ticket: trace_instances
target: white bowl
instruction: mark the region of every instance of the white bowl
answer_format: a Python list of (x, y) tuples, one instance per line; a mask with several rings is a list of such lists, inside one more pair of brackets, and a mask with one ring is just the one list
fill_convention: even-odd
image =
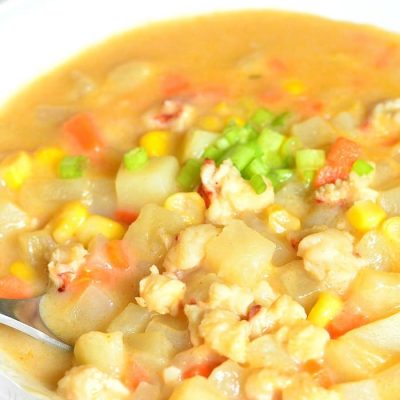
[[(196, 14), (228, 10), (264, 8), (298, 11), (325, 16), (330, 18), (374, 25), (393, 31), (400, 31), (398, 20), (397, 3), (393, 0), (383, 0), (367, 2), (344, 0), (185, 0), (147, 0), (143, 1), (129, 0), (0, 0), (0, 104), (4, 102), (21, 88), (37, 76), (41, 75), (75, 54), (111, 35), (152, 21)], [(0, 400), (49, 398), (49, 393), (12, 367), (12, 364), (0, 350)]]

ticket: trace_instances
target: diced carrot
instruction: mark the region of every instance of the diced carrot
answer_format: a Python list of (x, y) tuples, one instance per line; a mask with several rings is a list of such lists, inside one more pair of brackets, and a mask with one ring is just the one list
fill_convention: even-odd
[(34, 290), (32, 286), (25, 282), (12, 275), (6, 275), (0, 279), (0, 298), (7, 299), (22, 299), (29, 298), (34, 296)]
[(190, 90), (191, 86), (187, 78), (180, 74), (176, 73), (172, 73), (165, 76), (161, 84), (161, 88), (163, 96), (167, 97), (171, 97), (179, 95)]
[(325, 184), (334, 183), (339, 179), (344, 180), (348, 179), (349, 174), (354, 163), (361, 155), (361, 147), (356, 143), (343, 137), (339, 137), (332, 145), (327, 155), (327, 164), (317, 172), (314, 182), (314, 186), (318, 187)]
[(220, 365), (220, 362), (204, 362), (206, 363), (198, 364), (194, 365), (187, 369), (183, 374), (183, 378), (186, 379), (196, 376), (202, 376), (208, 378), (208, 377), (217, 366)]
[(111, 240), (106, 244), (105, 248), (106, 256), (110, 264), (113, 268), (124, 269), (128, 268), (129, 264), (123, 240)]
[(120, 209), (118, 210), (116, 210), (114, 214), (114, 217), (118, 222), (123, 223), (127, 225), (129, 225), (134, 222), (137, 218), (138, 217), (138, 213), (131, 211)]
[(249, 309), (247, 317), (247, 320), (251, 320), (261, 309), (262, 308), (261, 305), (254, 305)]
[(334, 384), (335, 380), (332, 371), (324, 364), (315, 360), (308, 360), (303, 366), (303, 370), (308, 373), (312, 375), (314, 380), (321, 386), (328, 388)]
[(335, 339), (341, 336), (347, 332), (353, 329), (363, 325), (368, 322), (368, 318), (357, 309), (353, 309), (345, 308), (338, 316), (329, 323), (326, 329), (329, 333), (332, 339)]
[(125, 373), (124, 381), (128, 388), (134, 391), (141, 382), (148, 382), (150, 379), (149, 373), (147, 372), (145, 368), (133, 359), (129, 363)]
[(72, 146), (76, 147), (76, 152), (88, 154), (98, 152), (105, 146), (99, 129), (97, 126), (93, 117), (90, 113), (83, 112), (75, 115), (64, 123), (62, 130), (66, 138), (70, 141)]

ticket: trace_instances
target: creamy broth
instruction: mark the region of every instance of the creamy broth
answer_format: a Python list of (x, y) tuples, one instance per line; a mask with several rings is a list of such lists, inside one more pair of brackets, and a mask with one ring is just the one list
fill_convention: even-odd
[[(254, 362), (206, 332), (205, 314), (211, 319), (212, 307), (225, 312), (221, 302), (211, 306), (206, 293), (215, 284), (242, 285), (249, 301), (248, 309), (235, 314), (229, 335), (240, 321), (248, 323), (264, 307), (267, 313), (281, 297), (297, 303), (284, 311), (312, 321), (319, 293), (354, 316), (354, 327), (333, 318), (318, 327), (326, 345), (321, 356), (277, 360), (290, 364), (270, 398), (305, 399), (294, 393), (335, 400), (352, 398), (346, 382), (377, 377), (376, 389), (384, 400), (395, 394), (383, 388), (391, 378), (389, 367), (400, 369), (400, 354), (391, 341), (384, 352), (370, 337), (374, 334), (356, 330), (398, 315), (400, 299), (394, 292), (400, 283), (398, 236), (399, 195), (400, 173), (399, 151), (400, 105), (384, 101), (400, 97), (400, 37), (372, 28), (301, 15), (259, 11), (205, 16), (151, 25), (117, 36), (83, 53), (27, 87), (0, 110), (0, 178), (0, 279), (18, 278), (29, 295), (46, 293), (41, 310), (44, 321), (62, 340), (77, 345), (74, 356), (48, 347), (0, 325), (0, 348), (13, 356), (24, 370), (52, 390), (73, 365), (92, 365), (125, 384), (115, 398), (141, 399), (139, 389), (156, 399), (185, 400), (193, 389), (201, 399), (256, 399), (265, 382), (279, 369), (264, 378), (259, 368), (276, 368), (265, 361)], [(190, 132), (199, 128), (219, 137), (232, 120), (237, 128), (254, 122), (254, 113), (262, 108), (285, 122), (270, 126), (282, 141), (296, 136), (302, 143), (301, 148), (316, 151), (302, 161), (308, 165), (301, 170), (298, 153), (291, 153), (278, 165), (268, 166), (267, 182), (236, 172), (248, 191), (250, 181), (263, 206), (242, 207), (226, 218), (212, 216), (209, 202), (215, 201), (202, 174), (199, 196), (196, 185), (184, 191), (197, 195), (182, 206), (166, 202), (180, 187), (175, 178), (184, 163)], [(144, 194), (138, 191), (139, 178), (131, 176), (123, 154), (139, 145), (145, 148), (144, 134), (168, 130), (168, 151), (155, 152), (143, 169), (152, 163), (162, 178), (151, 183), (161, 192), (154, 194), (142, 176)], [(153, 304), (143, 289), (159, 272), (149, 268), (155, 263), (163, 279), (184, 285), (187, 296), (165, 310)], [(101, 136), (101, 151), (68, 140), (65, 125), (77, 115), (89, 114)], [(113, 368), (81, 349), (103, 341), (122, 341), (114, 331), (124, 332), (124, 365)], [(198, 236), (208, 235), (211, 241), (198, 264), (190, 264), (179, 245), (184, 229), (208, 222), (208, 231), (194, 234), (185, 243), (191, 247)], [(9, 156), (22, 151), (32, 171), (17, 183), (2, 171), (9, 165)], [(315, 270), (329, 262), (330, 250), (343, 266), (355, 262), (353, 271), (334, 271), (338, 278)], [(237, 394), (210, 372), (220, 367), (224, 382), (234, 370), (240, 378)], [(203, 322), (194, 323), (182, 308), (195, 305), (202, 313)], [(367, 362), (356, 345), (358, 336), (372, 342)], [(249, 352), (259, 353), (254, 343), (271, 330), (248, 334)], [(82, 165), (60, 167), (66, 156), (84, 155)], [(79, 211), (82, 221), (72, 234), (56, 231), (61, 223), (67, 232)], [(184, 369), (193, 359), (210, 369), (207, 373)], [(107, 339), (96, 337), (82, 343), (83, 334), (93, 331), (107, 332)], [(276, 321), (289, 329), (283, 345), (297, 334), (290, 323)], [(258, 260), (242, 258), (241, 248), (255, 250)], [(310, 236), (316, 235), (328, 249), (313, 249)], [(52, 268), (74, 264), (76, 270), (52, 274)], [(235, 263), (231, 251), (244, 269), (231, 271), (227, 262)], [(70, 400), (83, 399), (63, 388), (60, 393)], [(362, 190), (351, 179), (367, 180), (376, 175)], [(379, 288), (379, 282), (394, 293), (388, 300)], [(374, 308), (368, 297), (373, 295), (386, 306)], [(340, 371), (346, 352), (355, 360)], [(284, 221), (274, 221), (275, 211), (285, 211)], [(198, 214), (192, 212), (199, 197), (203, 205)], [(341, 136), (347, 141), (346, 157), (342, 152)], [(53, 152), (40, 157), (38, 150), (51, 148)], [(371, 220), (359, 222), (368, 212), (375, 213)], [(179, 343), (175, 348), (166, 338), (169, 334)], [(192, 380), (196, 376), (209, 376), (208, 382)], [(291, 175), (276, 183), (277, 173)], [(267, 289), (256, 286), (268, 277)], [(268, 289), (277, 294), (269, 304)], [(170, 378), (178, 369), (184, 378)], [(235, 242), (241, 231), (244, 236), (240, 244)], [(262, 200), (270, 189), (272, 200)], [(245, 221), (236, 226), (229, 218)], [(357, 204), (369, 202), (360, 212)], [(34, 282), (25, 288), (27, 277)], [(135, 321), (132, 328), (124, 318)], [(188, 122), (181, 117), (188, 110)], [(181, 208), (180, 213), (163, 214)], [(4, 204), (18, 207), (10, 211)], [(175, 267), (180, 262), (191, 267)], [(352, 157), (349, 168), (343, 166)]]

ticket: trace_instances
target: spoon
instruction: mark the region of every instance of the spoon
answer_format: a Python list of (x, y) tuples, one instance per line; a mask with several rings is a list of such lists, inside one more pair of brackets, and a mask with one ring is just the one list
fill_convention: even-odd
[(0, 299), (0, 323), (20, 331), (42, 342), (53, 346), (65, 351), (71, 351), (73, 347), (55, 338), (42, 322), (39, 313), (39, 307), (40, 297), (35, 297), (35, 298), (19, 300), (7, 299)]

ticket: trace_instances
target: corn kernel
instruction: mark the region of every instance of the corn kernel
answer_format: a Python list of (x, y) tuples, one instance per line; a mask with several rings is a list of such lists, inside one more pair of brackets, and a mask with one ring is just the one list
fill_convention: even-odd
[(266, 209), (266, 212), (264, 213), (264, 217), (270, 229), (274, 232), (278, 234), (282, 234), (291, 231), (295, 231), (301, 229), (301, 224), (300, 219), (295, 216), (286, 210), (282, 207), (276, 204), (274, 204)]
[(346, 216), (351, 225), (356, 229), (362, 232), (365, 232), (378, 227), (382, 221), (386, 218), (386, 214), (384, 210), (377, 204), (370, 201), (361, 201), (356, 203), (347, 211)]
[(333, 293), (327, 292), (321, 292), (317, 301), (312, 308), (308, 316), (308, 320), (312, 323), (320, 327), (326, 327), (330, 321), (331, 321), (342, 311), (343, 307), (343, 302), (340, 297)]
[(242, 118), (238, 116), (230, 116), (226, 118), (226, 122), (227, 124), (232, 123), (232, 122), (241, 127), (245, 125), (245, 120)]
[(61, 148), (57, 147), (45, 147), (38, 150), (34, 153), (34, 160), (40, 164), (40, 165), (47, 166), (51, 168), (55, 168), (63, 157), (65, 156), (65, 153)]
[(152, 131), (147, 133), (140, 138), (139, 145), (145, 149), (150, 157), (156, 157), (168, 155), (172, 153), (173, 149), (173, 138), (171, 132), (165, 131)]
[(296, 79), (289, 79), (285, 81), (284, 80), (283, 86), (286, 91), (291, 94), (297, 96), (303, 94), (305, 91), (305, 87), (304, 83), (300, 80)]
[(88, 217), (84, 223), (79, 227), (76, 234), (77, 238), (83, 245), (87, 246), (93, 238), (94, 239), (97, 235), (101, 235), (105, 237), (110, 240), (121, 239), (125, 232), (125, 228), (119, 223), (109, 218), (104, 217), (99, 215), (93, 215)]
[(27, 282), (31, 282), (35, 279), (36, 275), (36, 272), (34, 268), (30, 265), (21, 261), (15, 261), (15, 262), (11, 264), (9, 268), (9, 272), (17, 278)]
[(63, 243), (72, 238), (76, 233), (78, 229), (85, 221), (88, 217), (88, 211), (86, 207), (82, 204), (77, 201), (75, 202), (71, 202), (64, 206), (60, 213), (55, 220), (52, 234), (54, 239), (58, 243)]
[(213, 115), (206, 115), (208, 116), (203, 116), (199, 121), (199, 127), (207, 131), (216, 132), (217, 132), (223, 129), (224, 125), (223, 121), (220, 117)]
[(229, 114), (232, 111), (226, 102), (221, 102), (217, 104), (216, 104), (213, 110), (214, 111), (218, 114), (225, 115)]
[(26, 152), (22, 151), (15, 154), (11, 155), (7, 157), (1, 162), (0, 167), (0, 177), (9, 188), (14, 189), (18, 189), (32, 173), (31, 157)]
[(399, 216), (389, 218), (385, 221), (384, 221), (381, 228), (383, 233), (388, 239), (393, 241), (397, 243), (400, 243), (400, 216)]
[(184, 221), (190, 225), (195, 225), (203, 223), (204, 221), (206, 207), (203, 199), (197, 192), (193, 192), (185, 193), (176, 193), (170, 196), (165, 200), (164, 207), (169, 210), (174, 211), (178, 213), (183, 217)]

